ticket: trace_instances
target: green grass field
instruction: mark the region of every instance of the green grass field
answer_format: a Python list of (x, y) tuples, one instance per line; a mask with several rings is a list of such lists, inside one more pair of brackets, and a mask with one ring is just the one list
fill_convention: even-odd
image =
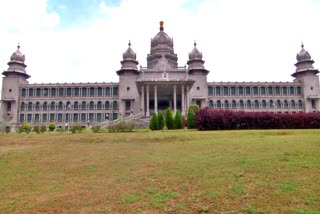
[(90, 133), (80, 134), (0, 134), (0, 213), (298, 213), (305, 214), (320, 213), (320, 130), (214, 131), (170, 131), (94, 134)]

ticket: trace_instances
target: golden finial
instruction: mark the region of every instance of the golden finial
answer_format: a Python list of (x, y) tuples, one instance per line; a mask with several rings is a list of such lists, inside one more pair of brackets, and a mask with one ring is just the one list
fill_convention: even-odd
[(162, 21), (160, 21), (160, 30), (163, 31), (164, 27), (163, 28), (164, 22)]
[(194, 40), (194, 46), (196, 49), (197, 42), (196, 44), (196, 40)]
[(20, 43), (18, 43), (17, 48), (20, 49)]
[(301, 43), (301, 47), (304, 48), (304, 45), (302, 41)]
[(129, 40), (128, 46), (131, 47), (131, 41)]

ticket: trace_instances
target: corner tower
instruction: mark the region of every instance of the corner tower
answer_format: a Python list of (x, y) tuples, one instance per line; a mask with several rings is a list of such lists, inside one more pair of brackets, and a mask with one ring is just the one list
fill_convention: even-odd
[(15, 131), (18, 126), (18, 117), (20, 90), (20, 86), (28, 84), (27, 79), (31, 77), (26, 73), (25, 67), (27, 67), (25, 63), (25, 57), (20, 51), (20, 45), (18, 45), (16, 51), (12, 54), (8, 63), (9, 68), (2, 73), (4, 75), (2, 83), (1, 106), (1, 118), (3, 118), (3, 122), (7, 130)]
[(317, 75), (319, 72), (317, 68), (316, 70), (313, 66), (314, 61), (312, 59), (310, 54), (304, 49), (304, 45), (302, 43), (301, 46), (301, 50), (296, 56), (297, 61), (295, 65), (296, 66), (296, 70), (292, 75), (295, 79), (294, 78), (294, 82), (298, 82), (302, 83), (303, 87), (303, 92), (305, 107), (305, 112), (310, 112), (319, 111), (320, 109), (320, 103), (319, 101), (320, 97), (319, 78)]

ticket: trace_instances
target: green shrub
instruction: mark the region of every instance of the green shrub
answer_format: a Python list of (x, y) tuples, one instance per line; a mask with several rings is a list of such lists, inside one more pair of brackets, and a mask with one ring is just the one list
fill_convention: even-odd
[(174, 127), (177, 129), (181, 129), (183, 128), (183, 124), (182, 115), (180, 111), (177, 111), (175, 116), (174, 119)]
[(149, 127), (152, 131), (157, 130), (159, 129), (158, 118), (157, 114), (154, 112), (152, 115), (152, 117), (149, 124)]
[(165, 122), (166, 126), (170, 131), (170, 129), (174, 129), (174, 118), (172, 110), (169, 108), (167, 108), (165, 116)]
[(162, 112), (159, 112), (158, 115), (158, 129), (161, 130), (164, 128), (165, 124), (164, 116), (163, 116)]
[(199, 106), (197, 105), (192, 105), (190, 106), (189, 106), (188, 110), (191, 109), (193, 110), (194, 114), (199, 110)]
[(46, 124), (42, 124), (40, 127), (40, 132), (43, 133), (47, 131), (47, 129), (45, 125)]
[(69, 130), (73, 133), (78, 133), (76, 132), (81, 133), (82, 132), (82, 128), (81, 124), (77, 123), (75, 123), (71, 125)]
[(120, 120), (116, 122), (115, 123), (108, 126), (109, 133), (110, 132), (128, 132), (132, 131), (135, 127), (136, 123), (135, 124), (135, 120), (131, 120), (127, 121), (123, 120)]
[(31, 131), (31, 127), (29, 123), (25, 122), (26, 123), (23, 123), (22, 127), (22, 131), (21, 132), (29, 133)]
[(94, 126), (92, 128), (93, 133), (97, 133), (100, 132), (100, 126), (98, 125)]
[(54, 131), (56, 127), (56, 126), (54, 122), (50, 122), (48, 129), (49, 127), (49, 131)]
[(188, 110), (187, 119), (186, 123), (188, 128), (191, 129), (195, 128), (195, 125), (194, 120), (195, 114), (192, 108), (191, 109), (191, 105)]
[(39, 124), (35, 124), (37, 125), (34, 125), (33, 130), (35, 132), (39, 134), (40, 134), (40, 128)]

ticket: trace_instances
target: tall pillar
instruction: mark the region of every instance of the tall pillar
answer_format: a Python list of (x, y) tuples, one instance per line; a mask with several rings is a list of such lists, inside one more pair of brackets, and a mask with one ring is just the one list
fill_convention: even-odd
[(188, 86), (186, 86), (186, 113), (187, 113), (189, 106), (190, 101), (188, 100), (190, 100), (189, 93), (190, 87)]
[(142, 116), (145, 116), (145, 109), (144, 102), (145, 104), (144, 98), (145, 100), (144, 90), (144, 86), (141, 86), (141, 110)]
[(154, 88), (154, 112), (157, 113), (158, 113), (158, 106), (157, 91), (157, 85), (155, 85)]
[(181, 108), (182, 112), (182, 115), (186, 116), (184, 115), (186, 115), (185, 112), (185, 96), (184, 91), (185, 93), (184, 86), (183, 84), (181, 87), (181, 106), (182, 110)]
[(149, 105), (149, 85), (147, 85), (146, 88), (146, 106), (147, 104), (146, 108), (147, 106), (146, 112), (146, 116), (150, 117), (148, 116), (150, 116)]
[(174, 101), (174, 114), (176, 114), (177, 108), (177, 101), (176, 97), (177, 99), (176, 94), (176, 85), (173, 86)]

